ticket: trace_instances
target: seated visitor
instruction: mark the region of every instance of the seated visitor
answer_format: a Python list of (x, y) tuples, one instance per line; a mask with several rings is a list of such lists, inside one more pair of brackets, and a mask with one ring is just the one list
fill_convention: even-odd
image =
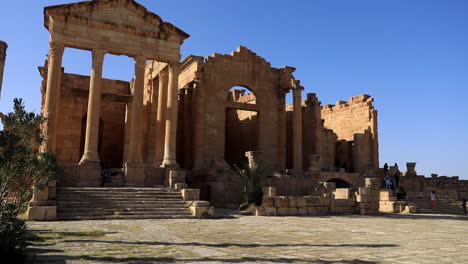
[(101, 187), (103, 187), (104, 186), (106, 182), (111, 183), (112, 173), (110, 169), (108, 164), (104, 162), (101, 168), (101, 174), (102, 180)]

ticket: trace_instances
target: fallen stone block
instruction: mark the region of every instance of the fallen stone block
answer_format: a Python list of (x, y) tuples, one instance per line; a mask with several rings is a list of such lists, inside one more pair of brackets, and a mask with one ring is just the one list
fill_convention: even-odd
[(335, 207), (351, 207), (355, 205), (355, 199), (337, 199), (333, 200), (335, 201)]
[(318, 206), (319, 204), (319, 197), (317, 196), (305, 196), (306, 202), (306, 206), (309, 207)]
[(318, 215), (318, 210), (316, 206), (312, 207), (307, 207), (307, 215)]

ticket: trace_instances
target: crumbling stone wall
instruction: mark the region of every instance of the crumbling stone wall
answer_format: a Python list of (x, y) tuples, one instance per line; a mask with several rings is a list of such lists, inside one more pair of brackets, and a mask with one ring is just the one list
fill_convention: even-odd
[[(346, 157), (353, 156), (353, 170), (357, 172), (364, 172), (368, 167), (369, 162), (373, 164), (375, 168), (378, 168), (378, 143), (377, 120), (377, 113), (372, 104), (374, 99), (368, 95), (360, 95), (349, 98), (349, 102), (339, 101), (334, 105), (326, 105), (322, 107), (321, 114), (325, 127), (332, 130), (337, 136), (338, 140), (344, 140), (349, 142), (353, 142), (353, 147), (346, 150), (342, 149), (339, 157), (336, 162), (338, 166), (343, 166), (349, 159), (342, 160), (344, 155)], [(345, 164), (348, 166), (352, 164)], [(341, 143), (343, 147), (345, 145)]]

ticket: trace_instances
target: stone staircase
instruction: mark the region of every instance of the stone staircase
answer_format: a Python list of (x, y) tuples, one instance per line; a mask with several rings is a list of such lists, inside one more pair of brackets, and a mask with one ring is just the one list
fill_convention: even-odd
[(404, 200), (411, 206), (416, 206), (416, 213), (429, 214), (454, 214), (459, 215), (464, 213), (462, 206), (462, 202), (452, 198), (442, 193), (437, 193), (437, 204), (436, 208), (432, 208), (431, 199), (431, 192), (421, 192), (419, 193), (408, 193), (407, 198)]
[(110, 183), (106, 182), (104, 186), (107, 187), (121, 187), (125, 186), (125, 181), (124, 174), (125, 176), (123, 169), (119, 168), (112, 168), (111, 171), (112, 174), (111, 181)]
[(83, 220), (106, 219), (169, 219), (194, 218), (191, 213), (188, 207), (188, 203), (184, 201), (179, 190), (164, 187), (148, 188), (131, 188), (125, 187), (121, 188), (111, 187), (59, 187), (57, 190), (57, 218), (60, 220)]

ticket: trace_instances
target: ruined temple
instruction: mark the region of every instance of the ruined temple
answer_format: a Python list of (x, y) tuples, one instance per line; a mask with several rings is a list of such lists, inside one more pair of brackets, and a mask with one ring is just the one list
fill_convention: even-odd
[[(180, 176), (186, 188), (199, 189), (201, 199), (222, 207), (237, 207), (241, 201), (242, 182), (230, 169), (231, 165), (248, 163), (247, 153), (262, 153), (262, 160), (270, 168), (266, 186), (274, 187), (279, 195), (306, 195), (320, 182), (333, 181), (337, 187), (356, 189), (365, 185), (365, 177), (381, 177), (379, 164), (377, 113), (372, 104), (374, 99), (368, 95), (358, 95), (332, 105), (322, 105), (315, 93), (303, 94), (304, 88), (294, 76), (295, 68), (288, 66), (275, 68), (266, 60), (242, 45), (230, 54), (214, 54), (205, 58), (191, 55), (181, 60), (180, 47), (189, 35), (132, 0), (93, 0), (44, 8), (45, 26), (50, 33), (50, 51), (45, 65), (38, 68), (42, 77), (42, 112), (47, 119), (43, 129), (47, 138), (44, 149), (56, 153), (58, 161), (64, 168), (64, 175), (55, 183), (60, 187), (98, 187), (101, 180), (101, 164), (106, 163), (121, 176), (118, 186), (138, 187), (173, 186), (170, 180)], [(106, 54), (123, 55), (135, 58), (135, 71), (133, 80), (112, 80), (102, 78), (103, 63)], [(62, 68), (62, 54), (67, 47), (92, 51), (92, 66), (90, 76), (73, 74)], [(35, 194), (36, 205), (51, 198), (51, 194)], [(286, 102), (286, 93), (293, 93), (292, 105)], [(52, 184), (49, 189), (57, 188)]]

